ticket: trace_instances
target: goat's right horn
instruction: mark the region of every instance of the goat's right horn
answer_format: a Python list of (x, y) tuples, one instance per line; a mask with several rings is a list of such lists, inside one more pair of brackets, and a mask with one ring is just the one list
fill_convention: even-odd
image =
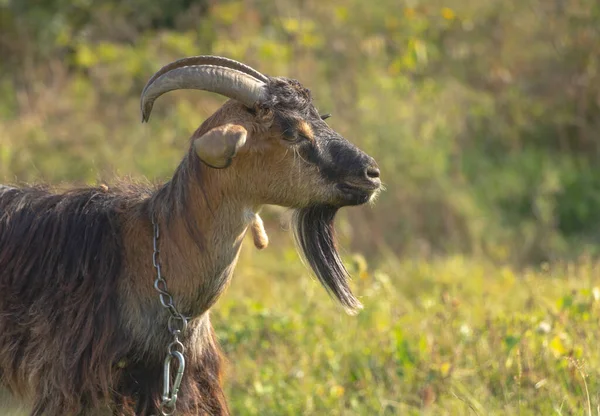
[[(249, 67), (236, 61), (218, 57), (194, 57), (179, 60), (167, 65), (153, 75), (144, 88), (141, 99), (142, 122), (148, 121), (154, 102), (158, 97), (167, 92), (179, 89), (196, 89), (214, 92), (239, 101), (248, 107), (252, 107), (258, 102), (262, 102), (267, 95), (265, 82), (268, 78)], [(219, 63), (228, 66), (213, 65)], [(255, 75), (263, 78), (258, 79)]]

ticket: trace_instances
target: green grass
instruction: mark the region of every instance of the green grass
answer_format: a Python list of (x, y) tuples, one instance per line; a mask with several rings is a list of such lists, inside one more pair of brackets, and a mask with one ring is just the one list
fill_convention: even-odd
[(599, 414), (600, 356), (598, 325), (600, 314), (600, 289), (594, 277), (598, 270), (585, 259), (574, 265), (542, 266), (539, 271), (527, 270), (520, 272), (458, 257), (430, 261), (396, 261), (393, 257), (367, 269), (361, 259), (355, 262), (355, 290), (366, 306), (358, 316), (348, 316), (328, 298), (324, 291), (302, 266), (291, 248), (257, 253), (248, 244), (231, 287), (213, 312), (213, 322), (228, 357), (227, 391), (234, 415), (404, 415), (421, 414), (444, 415), (578, 415)]

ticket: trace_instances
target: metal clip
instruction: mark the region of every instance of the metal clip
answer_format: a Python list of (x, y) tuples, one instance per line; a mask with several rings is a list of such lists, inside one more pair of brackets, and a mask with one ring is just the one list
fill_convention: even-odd
[[(185, 358), (181, 352), (174, 350), (169, 352), (165, 359), (163, 377), (164, 375), (163, 384), (163, 391), (162, 402), (160, 406), (160, 410), (163, 416), (169, 416), (175, 414), (176, 406), (177, 396), (182, 380), (185, 368)], [(176, 376), (172, 386), (171, 385), (170, 371), (172, 358), (176, 358), (178, 364)]]

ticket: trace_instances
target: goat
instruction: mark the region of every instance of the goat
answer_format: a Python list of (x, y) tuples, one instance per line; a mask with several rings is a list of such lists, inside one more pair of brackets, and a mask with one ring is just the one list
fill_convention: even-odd
[[(141, 95), (142, 121), (147, 123), (155, 100), (166, 92), (179, 89), (202, 89), (230, 98), (192, 134), (188, 152), (167, 184), (155, 187), (127, 184), (109, 188), (105, 186), (57, 192), (41, 187), (0, 187), (0, 397), (25, 407), (31, 415), (141, 415), (172, 414), (187, 415), (229, 415), (222, 387), (222, 356), (209, 319), (209, 310), (230, 282), (244, 236), (250, 230), (259, 249), (267, 245), (267, 237), (258, 213), (263, 205), (270, 204), (295, 209), (295, 235), (300, 250), (324, 287), (352, 314), (362, 306), (349, 289), (347, 273), (335, 247), (333, 220), (340, 207), (365, 204), (380, 192), (380, 174), (376, 162), (329, 127), (314, 107), (310, 92), (294, 79), (267, 76), (237, 61), (215, 56), (186, 57), (166, 65), (150, 78)], [(169, 372), (171, 363), (181, 371), (185, 370), (180, 381)]]

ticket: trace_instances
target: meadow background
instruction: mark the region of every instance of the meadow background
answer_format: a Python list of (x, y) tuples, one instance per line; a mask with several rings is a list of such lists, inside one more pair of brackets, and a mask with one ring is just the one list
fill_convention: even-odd
[(137, 98), (148, 77), (166, 62), (188, 55), (217, 54), (244, 61), (267, 74), (296, 77), (313, 91), (320, 111), (334, 114), (328, 123), (379, 160), (386, 189), (376, 206), (346, 209), (337, 222), (347, 264), (354, 277), (353, 288), (366, 307), (357, 317), (346, 316), (315, 281), (296, 255), (283, 210), (271, 208), (264, 215), (272, 246), (260, 253), (247, 243), (232, 284), (213, 312), (215, 326), (228, 358), (227, 392), (234, 415), (600, 415), (600, 281), (598, 271), (600, 228), (600, 2), (596, 0), (327, 0), (0, 0), (0, 183), (93, 184), (128, 177), (166, 181), (184, 153), (190, 133), (225, 100), (219, 95), (197, 92), (177, 92), (160, 99), (149, 125), (141, 125)]

